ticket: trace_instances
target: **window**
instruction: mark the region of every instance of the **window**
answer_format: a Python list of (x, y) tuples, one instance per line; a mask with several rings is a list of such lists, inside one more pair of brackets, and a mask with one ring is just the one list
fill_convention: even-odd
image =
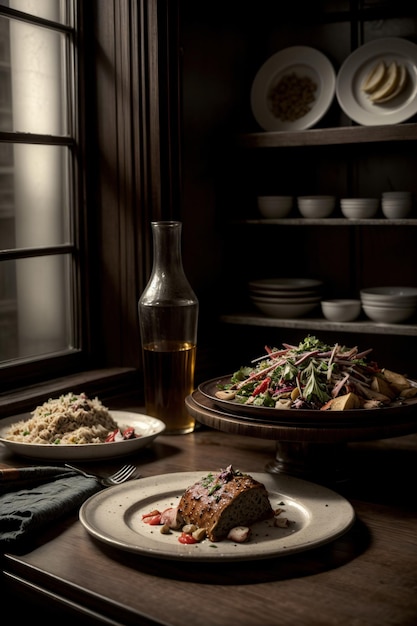
[[(0, 0), (0, 417), (32, 409), (36, 403), (64, 390), (84, 391), (106, 397), (133, 389), (141, 394), (141, 355), (137, 309), (138, 299), (149, 277), (152, 258), (151, 219), (180, 219), (177, 209), (179, 150), (166, 151), (166, 145), (176, 146), (174, 103), (169, 101), (167, 67), (160, 78), (161, 54), (158, 49), (160, 20), (163, 38), (168, 38), (167, 27), (171, 1), (161, 0)], [(172, 70), (175, 78), (176, 54)], [(163, 100), (159, 82), (163, 82)]]
[(79, 267), (77, 263), (77, 234), (75, 228), (77, 217), (77, 122), (74, 31), (75, 9), (73, 0), (0, 0), (0, 316), (0, 363), (4, 366), (54, 355), (69, 354), (80, 349), (80, 323), (77, 293), (79, 282)]

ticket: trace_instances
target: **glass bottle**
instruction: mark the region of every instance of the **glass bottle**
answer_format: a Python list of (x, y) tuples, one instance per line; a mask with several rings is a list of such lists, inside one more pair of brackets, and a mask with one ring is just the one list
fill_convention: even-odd
[(153, 266), (149, 281), (139, 300), (138, 307), (144, 369), (145, 399), (146, 414), (162, 419), (166, 426), (165, 434), (182, 434), (192, 432), (195, 426), (195, 420), (186, 410), (185, 399), (194, 389), (199, 304), (196, 296), (184, 272), (181, 253), (181, 243), (182, 223), (177, 221), (157, 221), (151, 223), (153, 242)]

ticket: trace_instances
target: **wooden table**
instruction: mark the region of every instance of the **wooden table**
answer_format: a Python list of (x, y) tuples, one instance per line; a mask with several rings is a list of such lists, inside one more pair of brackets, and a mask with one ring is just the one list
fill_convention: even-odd
[[(417, 543), (415, 469), (417, 465), (417, 434), (349, 445), (348, 450), (352, 473), (350, 480), (332, 487), (351, 502), (358, 516), (353, 527), (341, 537), (324, 546), (293, 555), (255, 562), (217, 563), (191, 563), (187, 561), (165, 561), (121, 551), (93, 539), (79, 522), (77, 514), (52, 523), (50, 529), (38, 537), (32, 551), (21, 555), (6, 554), (3, 559), (3, 604), (9, 602), (17, 623), (33, 608), (42, 624), (57, 624), (57, 620), (75, 617), (78, 624), (104, 624), (186, 626), (246, 626), (303, 625), (362, 626), (377, 625), (410, 626), (417, 623)], [(133, 459), (144, 477), (174, 472), (224, 467), (229, 464), (246, 472), (262, 472), (275, 453), (275, 442), (212, 430), (203, 426), (194, 433), (182, 436), (160, 436), (149, 449), (139, 451)], [(13, 466), (30, 463), (12, 456), (0, 443), (0, 462)], [(103, 473), (119, 465), (120, 460), (101, 465)], [(100, 463), (90, 466), (100, 470)]]

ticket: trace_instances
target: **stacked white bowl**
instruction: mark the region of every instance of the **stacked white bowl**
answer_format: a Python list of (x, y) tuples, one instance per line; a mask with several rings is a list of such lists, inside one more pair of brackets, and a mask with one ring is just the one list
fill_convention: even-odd
[(248, 285), (249, 291), (249, 295), (254, 305), (262, 312), (269, 317), (282, 318), (298, 318), (308, 314), (317, 307), (321, 300), (322, 281), (305, 278), (296, 279), (288, 278), (268, 278), (250, 281)]
[(258, 197), (257, 200), (258, 209), (262, 217), (269, 219), (285, 218), (290, 212), (293, 205), (293, 196), (288, 196), (263, 195)]
[(385, 217), (389, 219), (399, 219), (408, 217), (412, 209), (412, 196), (411, 192), (403, 191), (395, 191), (391, 192), (384, 192), (382, 195), (382, 202), (381, 200), (382, 211)]
[(350, 322), (356, 320), (359, 316), (361, 312), (361, 300), (357, 299), (333, 299), (329, 300), (321, 300), (321, 306), (324, 317), (330, 321), (339, 322)]
[(377, 287), (362, 289), (360, 292), (362, 307), (367, 316), (375, 322), (390, 323), (401, 323), (413, 317), (417, 312), (417, 288), (409, 287), (393, 286), (395, 287)]
[(297, 199), (298, 208), (301, 215), (306, 218), (325, 218), (331, 215), (335, 207), (336, 200), (335, 196), (323, 195), (318, 195), (314, 196), (299, 196)]
[(344, 216), (349, 219), (360, 219), (373, 218), (377, 213), (379, 206), (379, 198), (342, 198), (340, 201), (341, 211)]

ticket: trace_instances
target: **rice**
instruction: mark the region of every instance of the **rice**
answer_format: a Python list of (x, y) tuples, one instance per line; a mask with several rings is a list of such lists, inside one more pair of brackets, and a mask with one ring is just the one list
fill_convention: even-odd
[(108, 411), (97, 398), (89, 399), (85, 393), (77, 395), (71, 392), (54, 399), (50, 399), (30, 413), (33, 417), (27, 421), (20, 421), (10, 427), (6, 434), (5, 438), (12, 441), (36, 444), (78, 444), (103, 443), (110, 432), (119, 427)]

